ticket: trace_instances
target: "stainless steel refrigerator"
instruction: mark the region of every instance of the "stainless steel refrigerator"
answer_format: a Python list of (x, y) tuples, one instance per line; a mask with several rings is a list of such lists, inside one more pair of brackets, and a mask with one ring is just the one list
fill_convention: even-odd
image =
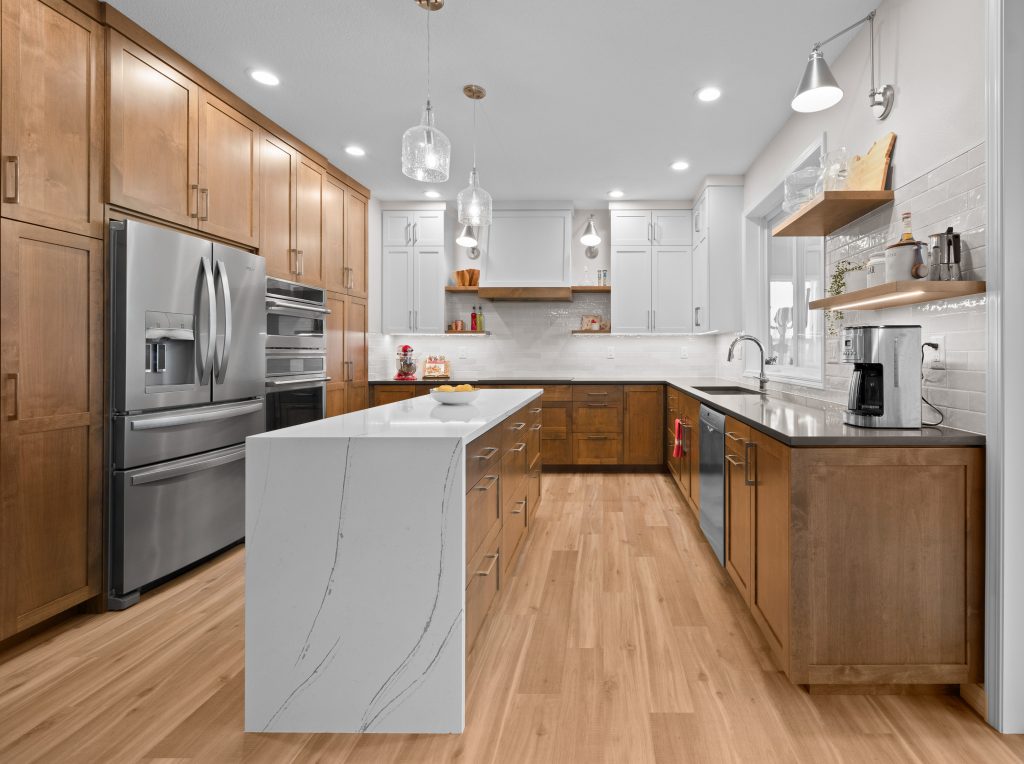
[(265, 429), (265, 266), (262, 257), (198, 237), (134, 221), (115, 221), (110, 224), (112, 319), (111, 513), (109, 526), (110, 608), (121, 609), (135, 603), (142, 588), (239, 541), (244, 535), (244, 439)]

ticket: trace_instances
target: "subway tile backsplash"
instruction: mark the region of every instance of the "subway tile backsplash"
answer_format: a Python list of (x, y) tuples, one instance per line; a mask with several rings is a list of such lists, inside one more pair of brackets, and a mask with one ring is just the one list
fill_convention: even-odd
[[(826, 284), (840, 261), (865, 263), (900, 235), (902, 212), (911, 211), (914, 234), (922, 240), (951, 226), (962, 235), (964, 279), (984, 281), (986, 256), (985, 147), (982, 143), (895, 190), (895, 203), (873, 212), (829, 236), (826, 241)], [(843, 321), (836, 324), (838, 333), (844, 325), (881, 323), (922, 325), (922, 341), (944, 336), (946, 347), (946, 369), (924, 371), (923, 395), (942, 412), (947, 426), (979, 433), (985, 433), (986, 295), (968, 297), (880, 311), (845, 311)], [(771, 383), (768, 387), (839, 403), (845, 402), (852, 366), (839, 363), (839, 334), (826, 337), (825, 389)], [(731, 337), (719, 338), (719, 375), (734, 378), (742, 374), (742, 362), (725, 363), (725, 352)], [(925, 422), (938, 419), (926, 406), (923, 410)]]

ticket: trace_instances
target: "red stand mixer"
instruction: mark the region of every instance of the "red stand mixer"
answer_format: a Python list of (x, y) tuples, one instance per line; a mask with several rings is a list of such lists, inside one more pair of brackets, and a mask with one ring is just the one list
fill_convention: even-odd
[(397, 372), (393, 379), (397, 381), (413, 381), (417, 379), (416, 374), (417, 366), (412, 346), (408, 345), (403, 345), (398, 348), (396, 359), (396, 364)]

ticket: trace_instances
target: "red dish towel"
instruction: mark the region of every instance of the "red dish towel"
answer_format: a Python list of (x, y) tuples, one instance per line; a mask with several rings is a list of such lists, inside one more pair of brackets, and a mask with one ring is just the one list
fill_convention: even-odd
[(680, 418), (676, 418), (674, 425), (674, 445), (672, 454), (673, 458), (679, 458), (683, 456), (683, 424)]

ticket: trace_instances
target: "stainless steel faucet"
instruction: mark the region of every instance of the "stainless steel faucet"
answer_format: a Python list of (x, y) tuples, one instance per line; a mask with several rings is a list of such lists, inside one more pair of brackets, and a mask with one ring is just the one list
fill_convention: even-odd
[[(766, 361), (764, 348), (759, 339), (752, 335), (741, 333), (736, 336), (729, 348), (727, 356), (727, 361), (733, 361), (735, 348), (742, 341), (749, 341), (755, 344), (760, 352), (760, 363), (759, 386), (760, 392), (765, 393), (768, 380), (765, 371), (765, 367)], [(774, 362), (774, 358), (767, 361), (770, 364)]]

